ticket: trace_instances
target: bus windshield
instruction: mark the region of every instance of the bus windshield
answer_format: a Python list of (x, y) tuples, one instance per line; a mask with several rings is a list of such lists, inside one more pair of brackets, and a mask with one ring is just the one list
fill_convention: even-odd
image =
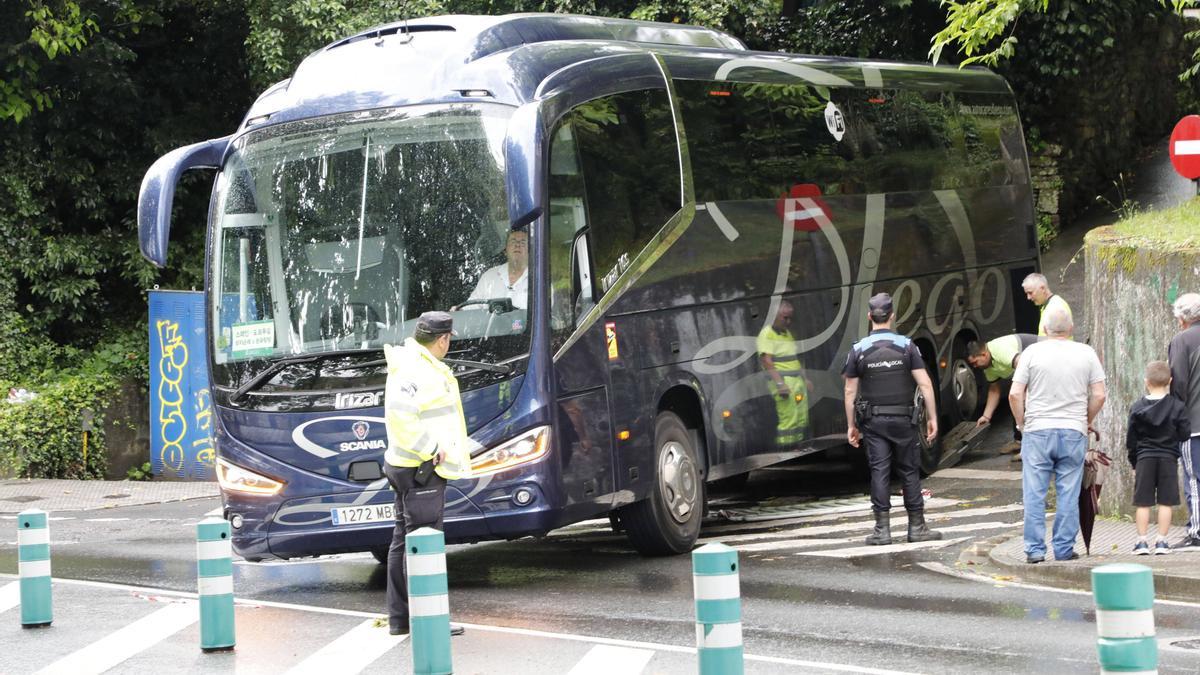
[[(457, 104), (411, 107), (323, 117), (282, 124), (251, 132), (236, 141), (219, 177), (215, 199), (210, 277), (214, 383), (224, 388), (238, 388), (282, 358), (318, 354), (330, 357), (303, 361), (305, 368), (274, 368), (280, 373), (260, 383), (264, 392), (353, 387), (378, 383), (379, 368), (354, 369), (354, 355), (379, 358), (384, 344), (398, 344), (411, 335), (416, 318), (424, 311), (455, 309), (455, 331), (450, 357), (488, 364), (518, 360), (528, 351), (528, 282), (508, 282), (524, 273), (528, 257), (528, 234), (509, 232), (502, 148), (511, 107), (499, 105)], [(470, 369), (484, 381), (506, 369)], [(518, 260), (507, 240), (521, 237)], [(483, 283), (492, 277), (506, 279), (503, 284)]]

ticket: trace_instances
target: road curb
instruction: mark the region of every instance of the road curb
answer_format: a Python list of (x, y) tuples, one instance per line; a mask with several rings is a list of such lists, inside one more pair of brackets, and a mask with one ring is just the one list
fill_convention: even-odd
[[(1000, 544), (992, 547), (987, 555), (991, 563), (1013, 576), (1026, 581), (1036, 582), (1051, 586), (1071, 588), (1086, 591), (1091, 590), (1091, 573), (1093, 568), (1114, 561), (1097, 557), (1094, 564), (1080, 563), (1061, 563), (1051, 560), (1036, 564), (1029, 564), (1004, 553)], [(1192, 602), (1200, 602), (1200, 578), (1171, 574), (1168, 570), (1153, 569), (1155, 595), (1159, 598)], [(1200, 553), (1178, 553), (1171, 555), (1193, 556), (1200, 564)], [(1004, 543), (1022, 540), (1019, 536), (1006, 539)]]

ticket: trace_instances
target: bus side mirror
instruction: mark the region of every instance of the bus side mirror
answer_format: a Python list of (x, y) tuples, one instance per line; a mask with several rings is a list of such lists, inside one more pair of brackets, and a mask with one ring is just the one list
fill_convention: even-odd
[(542, 149), (545, 135), (542, 124), (542, 113), (540, 104), (536, 102), (522, 105), (509, 120), (505, 145), (505, 157), (509, 215), (512, 229), (526, 227), (542, 215), (543, 194), (542, 165), (544, 161)]
[(175, 189), (180, 177), (185, 171), (202, 168), (219, 169), (232, 135), (222, 138), (210, 140), (176, 149), (159, 158), (150, 168), (144, 177), (140, 188), (137, 214), (140, 248), (143, 256), (158, 267), (164, 267), (166, 263), (171, 214)]

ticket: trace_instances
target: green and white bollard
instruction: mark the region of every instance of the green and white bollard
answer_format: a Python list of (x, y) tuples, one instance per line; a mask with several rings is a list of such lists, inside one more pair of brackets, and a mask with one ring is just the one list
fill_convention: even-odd
[(408, 534), (405, 539), (410, 627), (414, 675), (446, 675), (452, 672), (447, 575), (446, 568), (444, 534), (436, 529), (425, 527)]
[(1157, 674), (1157, 648), (1153, 615), (1154, 590), (1152, 569), (1143, 565), (1122, 563), (1100, 566), (1092, 570), (1093, 593), (1096, 605), (1096, 620), (1098, 636), (1098, 654), (1102, 674), (1145, 675)]
[(25, 628), (45, 627), (52, 623), (51, 562), (48, 514), (38, 509), (29, 509), (18, 514), (18, 559), (20, 582), (19, 588), (21, 625)]
[(738, 556), (736, 550), (719, 543), (711, 543), (693, 551), (693, 572), (696, 613), (696, 634), (700, 675), (740, 675), (744, 672)]
[(197, 524), (197, 561), (201, 649), (206, 652), (233, 650), (235, 643), (234, 598), (233, 592), (231, 534), (230, 524), (221, 518), (210, 517)]

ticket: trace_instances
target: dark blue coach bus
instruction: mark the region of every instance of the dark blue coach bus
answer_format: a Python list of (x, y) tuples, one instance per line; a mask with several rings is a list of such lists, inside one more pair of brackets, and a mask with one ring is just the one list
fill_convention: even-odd
[[(392, 496), (379, 468), (385, 447), (382, 347), (403, 341), (422, 311), (455, 308), (454, 361), (472, 437), (474, 475), (447, 489), (447, 536), (463, 542), (537, 535), (573, 522), (614, 514), (636, 548), (649, 555), (688, 551), (698, 535), (708, 483), (805, 454), (845, 447), (840, 366), (849, 347), (865, 330), (865, 299), (879, 290), (894, 294), (899, 328), (915, 338), (937, 384), (942, 429), (970, 422), (980, 406), (981, 383), (965, 362), (966, 341), (1014, 331), (1020, 282), (1038, 263), (1028, 164), (1015, 102), (1004, 80), (985, 70), (752, 52), (727, 34), (696, 27), (563, 15), (443, 16), (381, 26), (328, 45), (260, 96), (235, 134), (174, 150), (154, 163), (141, 186), (138, 219), (142, 251), (154, 264), (165, 265), (173, 190), (182, 171), (216, 168), (207, 235), (208, 353), (221, 489), (237, 552), (251, 560), (367, 550), (384, 557), (390, 536)], [(470, 298), (483, 272), (502, 262), (506, 236), (515, 228), (529, 236), (528, 284), (497, 298)], [(956, 461), (956, 449), (936, 443), (922, 452), (926, 471)], [(789, 379), (786, 391), (773, 386), (768, 361)]]

